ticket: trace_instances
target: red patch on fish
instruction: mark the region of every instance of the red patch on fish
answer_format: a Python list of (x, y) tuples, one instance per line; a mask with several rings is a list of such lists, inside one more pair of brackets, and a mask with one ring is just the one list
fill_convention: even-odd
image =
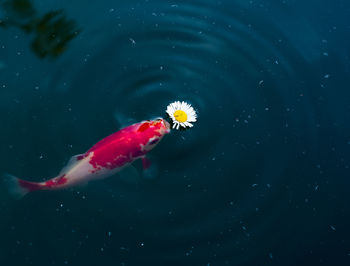
[(140, 127), (139, 127), (137, 131), (139, 132), (143, 132), (149, 128), (150, 127), (150, 123), (148, 122), (143, 123)]
[(45, 186), (49, 188), (50, 188), (61, 185), (65, 184), (67, 181), (67, 177), (66, 179), (65, 175), (62, 175), (62, 176), (51, 179), (45, 182)]
[(42, 188), (41, 184), (27, 181), (19, 179), (18, 178), (18, 182), (19, 186), (29, 191), (34, 191), (42, 189)]

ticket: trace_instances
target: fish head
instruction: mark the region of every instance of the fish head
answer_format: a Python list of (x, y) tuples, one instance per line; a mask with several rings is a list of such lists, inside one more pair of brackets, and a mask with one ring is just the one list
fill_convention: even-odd
[(136, 130), (142, 140), (143, 145), (145, 150), (148, 151), (155, 147), (163, 137), (165, 135), (169, 133), (170, 133), (170, 125), (165, 119), (161, 118), (155, 118), (157, 119), (144, 121), (140, 123), (139, 124)]
[(171, 127), (169, 123), (165, 119), (161, 118), (157, 118), (151, 121), (151, 122), (154, 128), (159, 130), (158, 131), (164, 136), (166, 134), (170, 133), (170, 129)]

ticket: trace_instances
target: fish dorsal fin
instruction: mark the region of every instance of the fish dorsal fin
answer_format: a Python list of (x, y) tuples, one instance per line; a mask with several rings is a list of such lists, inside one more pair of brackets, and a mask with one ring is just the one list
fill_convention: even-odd
[(119, 124), (121, 128), (122, 128), (135, 123), (137, 122), (136, 120), (125, 115), (121, 113), (116, 113), (115, 112), (114, 117)]
[(76, 165), (81, 159), (86, 157), (85, 154), (80, 154), (72, 156), (68, 162), (65, 167), (63, 167), (59, 174), (59, 175), (64, 174), (66, 173)]

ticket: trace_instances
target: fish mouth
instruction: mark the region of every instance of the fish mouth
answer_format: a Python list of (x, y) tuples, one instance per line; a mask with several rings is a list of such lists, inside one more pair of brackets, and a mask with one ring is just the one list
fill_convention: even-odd
[(171, 128), (171, 126), (169, 122), (163, 118), (160, 117), (158, 118), (152, 123), (160, 125), (158, 124), (161, 123), (160, 131), (158, 131), (162, 134), (165, 134), (170, 132)]
[(163, 119), (164, 124), (167, 129), (170, 129), (170, 123), (167, 121)]
[(166, 133), (169, 133), (171, 128), (171, 126), (169, 122), (164, 119), (162, 119), (163, 121), (163, 123), (166, 129)]

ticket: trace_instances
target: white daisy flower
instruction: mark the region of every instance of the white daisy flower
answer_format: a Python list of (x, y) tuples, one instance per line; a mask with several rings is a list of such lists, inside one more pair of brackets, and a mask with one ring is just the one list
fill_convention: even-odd
[(173, 128), (179, 129), (181, 127), (180, 126), (184, 128), (193, 127), (193, 124), (190, 122), (196, 122), (197, 120), (197, 115), (195, 111), (191, 105), (183, 101), (182, 102), (178, 101), (169, 104), (166, 111), (169, 116), (172, 120), (173, 126)]

